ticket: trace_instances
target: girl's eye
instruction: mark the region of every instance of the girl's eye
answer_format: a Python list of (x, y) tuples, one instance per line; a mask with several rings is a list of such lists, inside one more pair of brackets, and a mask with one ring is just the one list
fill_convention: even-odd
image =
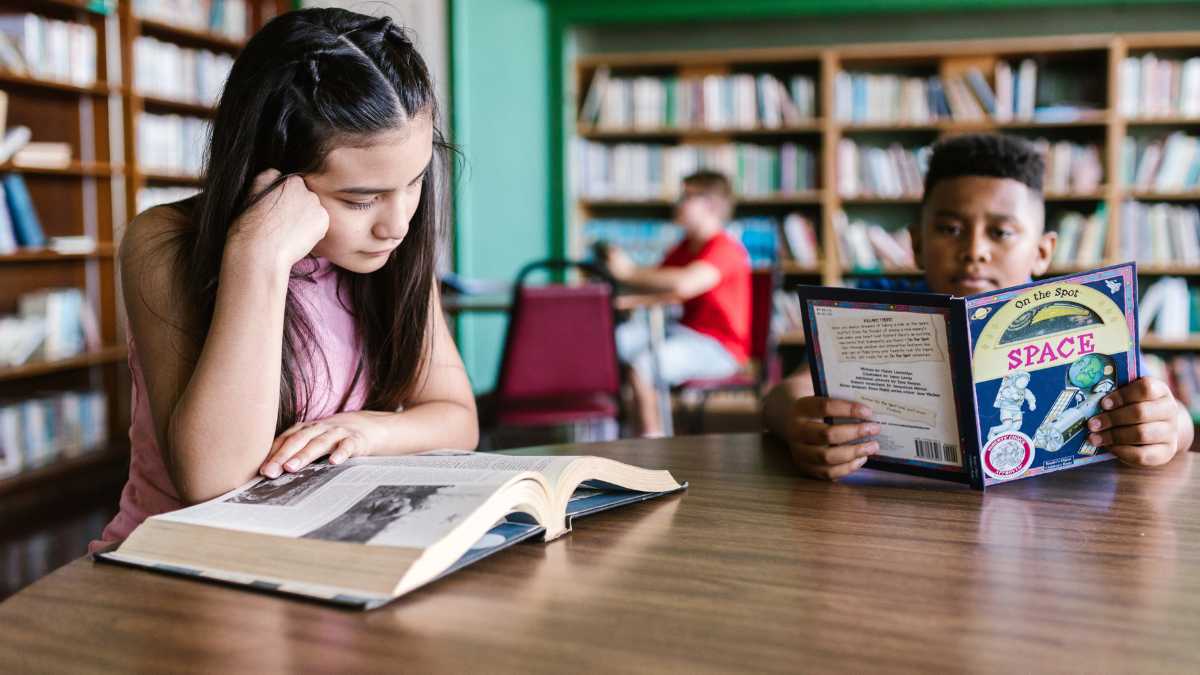
[(345, 204), (350, 208), (356, 210), (366, 210), (371, 208), (374, 204), (374, 199), (366, 202), (349, 201), (345, 201)]

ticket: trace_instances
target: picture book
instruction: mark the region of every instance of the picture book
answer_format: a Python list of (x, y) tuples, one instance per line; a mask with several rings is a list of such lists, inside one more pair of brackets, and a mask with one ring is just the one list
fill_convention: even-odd
[(273, 479), (259, 479), (204, 503), (147, 518), (117, 548), (96, 554), (99, 560), (236, 585), (256, 590), (295, 595), (362, 609), (375, 608), (432, 581), (523, 540), (539, 536), (548, 542), (569, 532), (576, 518), (685, 489), (666, 470), (649, 470), (598, 457), (515, 456), (486, 453), (439, 453), (410, 456), (353, 458), (341, 464), (318, 463)]
[(959, 481), (980, 490), (994, 484), (1112, 459), (1112, 454), (1087, 442), (1086, 422), (1098, 412), (1104, 395), (1139, 377), (1136, 270), (1132, 262), (965, 297), (841, 288), (805, 287), (798, 288), (815, 392), (819, 395), (860, 402), (870, 407), (881, 430), (876, 439), (881, 449), (865, 466)]

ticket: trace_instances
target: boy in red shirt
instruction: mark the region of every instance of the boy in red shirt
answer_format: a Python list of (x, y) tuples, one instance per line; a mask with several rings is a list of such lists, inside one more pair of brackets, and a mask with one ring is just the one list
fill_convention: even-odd
[[(683, 192), (675, 208), (675, 223), (684, 229), (684, 240), (668, 253), (659, 267), (637, 267), (620, 248), (606, 247), (604, 262), (615, 279), (639, 290), (674, 296), (684, 303), (681, 322), (669, 324), (658, 352), (659, 377), (672, 386), (691, 379), (727, 377), (737, 372), (748, 358), (750, 335), (751, 268), (745, 248), (723, 230), (732, 214), (734, 203), (730, 182), (723, 174), (701, 170), (683, 179)], [(617, 349), (622, 362), (630, 367), (629, 377), (641, 433), (647, 436), (661, 435), (662, 427), (658, 412), (648, 332), (642, 321), (629, 321), (617, 328)]]

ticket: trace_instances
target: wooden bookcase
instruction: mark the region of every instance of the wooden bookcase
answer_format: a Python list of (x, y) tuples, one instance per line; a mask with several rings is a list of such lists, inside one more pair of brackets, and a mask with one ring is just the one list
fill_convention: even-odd
[[(1151, 51), (1190, 56), (1200, 55), (1200, 31), (1143, 34), (1103, 34), (1011, 39), (859, 44), (833, 46), (710, 51), (615, 53), (582, 56), (575, 61), (569, 90), (574, 100), (567, 126), (573, 137), (601, 143), (625, 142), (683, 144), (706, 144), (744, 141), (765, 144), (792, 142), (808, 145), (819, 158), (818, 185), (814, 193), (739, 200), (736, 216), (767, 214), (779, 217), (792, 210), (807, 214), (817, 226), (820, 248), (817, 268), (800, 268), (786, 259), (778, 262), (787, 282), (842, 285), (857, 274), (845, 271), (837, 251), (834, 217), (842, 209), (892, 209), (915, 221), (920, 197), (882, 198), (843, 198), (836, 188), (838, 144), (842, 138), (868, 138), (871, 145), (928, 143), (958, 133), (989, 130), (1098, 144), (1102, 148), (1103, 184), (1098, 191), (1080, 194), (1046, 194), (1048, 226), (1056, 212), (1066, 208), (1089, 212), (1104, 204), (1109, 218), (1103, 264), (1118, 262), (1121, 204), (1128, 199), (1153, 202), (1199, 203), (1200, 191), (1180, 194), (1141, 193), (1122, 185), (1122, 143), (1131, 129), (1146, 127), (1200, 133), (1200, 118), (1165, 117), (1128, 119), (1120, 114), (1120, 65), (1125, 57)], [(935, 121), (923, 124), (849, 123), (835, 116), (835, 80), (839, 71), (915, 71), (931, 75), (953, 75), (973, 66), (988, 73), (997, 60), (1017, 61), (1029, 57), (1043, 64), (1065, 63), (1096, 78), (1095, 87), (1103, 90), (1102, 109), (1065, 121)], [(602, 129), (578, 122), (589, 87), (600, 68), (607, 68), (613, 77), (745, 73), (816, 73), (817, 117), (802, 124), (777, 128), (725, 129)], [(669, 218), (671, 204), (665, 201), (588, 200), (569, 193), (566, 239), (569, 255), (583, 255), (583, 225), (592, 218), (646, 217)], [(1141, 266), (1139, 275), (1146, 280), (1169, 274), (1200, 278), (1200, 266)], [(1179, 343), (1145, 339), (1143, 349), (1154, 351), (1200, 351), (1200, 336)], [(782, 347), (803, 345), (803, 334), (790, 333), (779, 337)], [(890, 269), (884, 275), (920, 276), (917, 269)], [(1053, 267), (1051, 274), (1067, 273), (1080, 268), (1075, 265)], [(568, 159), (565, 171), (577, 170)], [(574, 184), (569, 175), (563, 185)]]
[[(26, 249), (0, 257), (0, 313), (14, 312), (19, 295), (44, 287), (82, 287), (99, 320), (102, 348), (74, 357), (51, 362), (35, 362), (0, 370), (0, 399), (20, 400), (36, 393), (99, 387), (108, 395), (108, 447), (0, 479), (0, 514), (22, 511), (86, 494), (111, 499), (124, 481), (127, 469), (130, 390), (116, 256), (125, 223), (136, 213), (137, 190), (146, 185), (200, 185), (197, 176), (166, 176), (140, 171), (136, 150), (138, 112), (147, 111), (212, 117), (211, 107), (141, 96), (133, 87), (133, 43), (139, 35), (148, 35), (183, 46), (235, 54), (243, 44), (224, 36), (135, 17), (129, 0), (111, 3), (93, 0), (0, 0), (0, 13), (34, 13), (46, 17), (91, 25), (97, 33), (97, 84), (84, 87), (0, 71), (0, 89), (9, 95), (8, 126), (30, 126), (34, 140), (69, 142), (76, 160), (66, 169), (0, 168), (22, 172), (47, 236), (89, 234), (99, 243), (94, 253), (70, 255)], [(292, 6), (291, 0), (251, 0), (251, 26), (256, 27)]]

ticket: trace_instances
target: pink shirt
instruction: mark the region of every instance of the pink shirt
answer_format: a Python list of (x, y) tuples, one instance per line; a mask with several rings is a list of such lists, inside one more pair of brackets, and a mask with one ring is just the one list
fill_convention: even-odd
[[(320, 357), (300, 371), (305, 378), (311, 378), (313, 394), (305, 420), (320, 419), (339, 412), (338, 407), (351, 384), (359, 361), (361, 346), (346, 292), (339, 300), (337, 268), (325, 259), (304, 259), (294, 267), (290, 287), (304, 308), (309, 324), (329, 366), (328, 374)], [(104, 530), (100, 540), (90, 542), (89, 551), (93, 552), (126, 538), (134, 528), (149, 516), (184, 507), (173, 485), (166, 468), (162, 451), (158, 445), (142, 367), (131, 332), (127, 330), (128, 340), (128, 359), (132, 382), (131, 424), (129, 434), (131, 445), (130, 473), (120, 499), (120, 511)], [(360, 410), (365, 400), (367, 379), (364, 371), (344, 407), (348, 411)]]

